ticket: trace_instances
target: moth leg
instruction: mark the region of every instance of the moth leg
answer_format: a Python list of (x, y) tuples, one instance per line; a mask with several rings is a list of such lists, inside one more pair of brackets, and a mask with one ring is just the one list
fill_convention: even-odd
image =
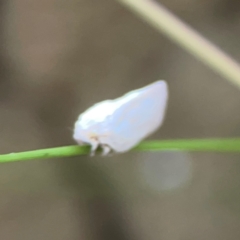
[(93, 139), (92, 138), (91, 145), (91, 149), (90, 156), (94, 156), (95, 155), (95, 151), (97, 150), (99, 143), (97, 140)]
[(111, 153), (111, 148), (107, 145), (103, 144), (105, 145), (102, 145), (102, 151), (103, 149), (102, 154), (102, 156), (106, 156), (109, 155), (110, 151)]

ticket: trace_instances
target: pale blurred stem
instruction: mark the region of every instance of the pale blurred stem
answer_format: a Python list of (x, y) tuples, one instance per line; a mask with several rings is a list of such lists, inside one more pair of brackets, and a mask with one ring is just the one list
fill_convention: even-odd
[[(149, 141), (143, 142), (133, 149), (137, 151), (153, 151), (157, 152), (162, 151), (177, 151), (200, 152), (213, 152), (240, 153), (240, 138), (233, 139), (205, 139), (171, 140), (153, 141)], [(60, 147), (45, 149), (29, 151), (25, 152), (13, 153), (0, 155), (0, 163), (19, 161), (39, 159), (55, 158), (70, 157), (81, 155), (89, 155), (90, 151), (90, 146), (63, 146), (65, 147)]]
[(207, 40), (194, 30), (183, 22), (173, 14), (166, 9), (160, 4), (150, 0), (116, 0), (139, 15), (143, 20), (147, 22), (158, 30), (166, 35), (172, 40), (218, 73), (234, 84), (240, 88), (240, 65), (225, 53), (213, 44)]

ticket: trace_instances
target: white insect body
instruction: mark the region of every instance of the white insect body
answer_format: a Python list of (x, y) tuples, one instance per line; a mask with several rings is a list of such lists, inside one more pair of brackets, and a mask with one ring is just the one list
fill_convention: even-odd
[(131, 91), (119, 98), (112, 100), (105, 100), (94, 105), (81, 114), (75, 124), (74, 133), (73, 137), (79, 145), (86, 144), (90, 144), (92, 155), (100, 145), (103, 149), (103, 155), (107, 155), (112, 150), (116, 152), (125, 152), (129, 150), (160, 127), (163, 121), (168, 98), (168, 89), (166, 81), (158, 81), (139, 89)]

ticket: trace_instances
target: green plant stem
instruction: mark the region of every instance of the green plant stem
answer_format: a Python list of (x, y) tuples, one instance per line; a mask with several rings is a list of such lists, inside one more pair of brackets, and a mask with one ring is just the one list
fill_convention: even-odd
[(240, 65), (234, 60), (216, 46), (206, 39), (193, 29), (189, 26), (183, 22), (159, 3), (157, 3), (151, 0), (116, 0), (137, 14), (145, 21), (154, 27), (159, 31), (163, 33), (176, 43), (217, 72), (235, 85), (240, 89)]
[[(146, 141), (141, 143), (132, 150), (140, 151), (186, 151), (190, 152), (194, 151), (199, 152), (227, 152), (229, 153), (236, 152), (240, 153), (240, 138), (233, 139), (192, 139), (184, 140), (186, 139), (178, 140), (172, 140), (150, 141)], [(71, 157), (81, 155), (85, 155), (90, 153), (90, 146), (63, 146), (65, 147), (60, 147), (29, 151), (23, 152), (6, 154), (0, 155), (0, 163), (29, 160), (40, 159), (54, 158)]]

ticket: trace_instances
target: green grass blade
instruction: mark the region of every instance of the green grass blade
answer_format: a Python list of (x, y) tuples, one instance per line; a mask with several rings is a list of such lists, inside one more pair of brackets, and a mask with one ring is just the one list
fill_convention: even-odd
[[(234, 139), (190, 139), (170, 140), (150, 141), (146, 141), (141, 143), (132, 150), (138, 151), (176, 151), (199, 152), (213, 152), (240, 153), (240, 138), (236, 138)], [(0, 163), (4, 163), (9, 162), (30, 160), (39, 159), (55, 158), (70, 157), (89, 154), (90, 150), (90, 146), (63, 146), (65, 147), (60, 147), (44, 149), (23, 152), (15, 153), (4, 154), (0, 155)]]
[(240, 138), (236, 138), (234, 139), (193, 139), (185, 140), (187, 139), (173, 140), (151, 141), (142, 142), (142, 143), (138, 145), (135, 149), (137, 150), (144, 151), (167, 151), (171, 150), (184, 151), (193, 152), (191, 151), (204, 152), (239, 152), (240, 154)]

